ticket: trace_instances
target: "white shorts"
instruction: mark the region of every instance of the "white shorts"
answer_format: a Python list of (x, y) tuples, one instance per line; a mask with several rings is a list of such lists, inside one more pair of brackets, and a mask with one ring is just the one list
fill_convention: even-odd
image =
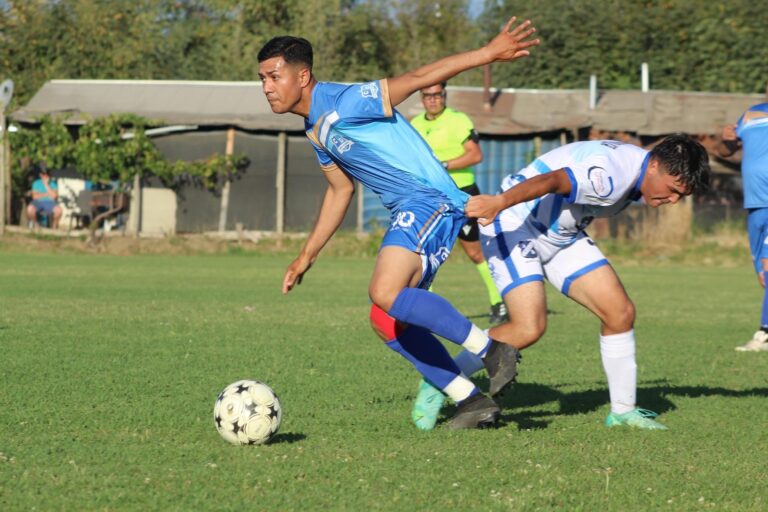
[(568, 295), (570, 286), (575, 279), (595, 269), (608, 264), (608, 261), (592, 240), (582, 230), (578, 233), (573, 242), (565, 246), (552, 243), (545, 235), (527, 223), (519, 224), (519, 222), (506, 223), (503, 214), (490, 225), (481, 227), (481, 245), (495, 283), (502, 297), (516, 287), (529, 282), (547, 280), (564, 295)]

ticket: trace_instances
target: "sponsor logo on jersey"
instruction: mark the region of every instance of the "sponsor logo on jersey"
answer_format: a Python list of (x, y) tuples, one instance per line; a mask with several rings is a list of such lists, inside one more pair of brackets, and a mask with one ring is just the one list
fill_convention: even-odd
[(378, 86), (376, 82), (372, 82), (368, 83), (360, 85), (360, 92), (362, 97), (365, 98), (377, 99), (379, 90)]
[(601, 198), (606, 198), (613, 192), (614, 188), (613, 180), (603, 168), (594, 166), (588, 170), (587, 175), (588, 178), (596, 195)]
[(330, 141), (340, 155), (350, 150), (354, 143), (354, 142), (338, 134), (331, 134)]

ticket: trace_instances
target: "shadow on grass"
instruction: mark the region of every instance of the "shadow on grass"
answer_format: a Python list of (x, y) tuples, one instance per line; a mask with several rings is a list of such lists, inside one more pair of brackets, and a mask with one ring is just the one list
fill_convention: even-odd
[[(533, 383), (518, 383), (496, 400), (502, 410), (500, 426), (515, 424), (521, 429), (546, 429), (556, 416), (587, 414), (607, 406), (609, 402), (608, 388), (599, 386), (588, 390), (572, 392), (564, 392), (555, 387)], [(768, 397), (768, 388), (752, 388), (741, 390), (736, 390), (720, 387), (676, 385), (663, 381), (658, 381), (639, 387), (637, 391), (637, 402), (640, 407), (650, 409), (660, 414), (678, 409), (671, 397), (683, 397), (692, 398), (716, 396), (737, 398), (751, 396)], [(487, 389), (488, 383), (487, 377), (475, 380), (481, 389)], [(557, 410), (533, 410), (551, 403), (557, 403)], [(455, 411), (455, 406), (444, 411), (446, 422)]]
[[(489, 315), (488, 311), (483, 313), (481, 313), (470, 315), (466, 315), (466, 319), (467, 318), (471, 320), (480, 319), (488, 319)], [(548, 309), (547, 310), (547, 315), (557, 315), (562, 314), (561, 312)]]
[(291, 444), (297, 442), (302, 441), (306, 439), (306, 434), (289, 432), (287, 433), (279, 433), (274, 436), (269, 442), (270, 446), (271, 445), (282, 443), (286, 443)]

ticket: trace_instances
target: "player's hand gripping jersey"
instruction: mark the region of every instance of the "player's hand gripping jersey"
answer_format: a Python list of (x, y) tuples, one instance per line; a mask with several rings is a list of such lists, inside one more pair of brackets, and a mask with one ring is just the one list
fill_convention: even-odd
[(742, 167), (742, 174), (744, 194), (744, 208), (768, 208), (768, 102), (753, 106), (740, 117), (736, 129), (737, 136), (741, 139), (743, 148)]
[(615, 141), (589, 141), (572, 143), (546, 153), (516, 174), (507, 176), (502, 182), (502, 192), (536, 175), (565, 168), (571, 182), (571, 192), (569, 196), (550, 194), (507, 209), (496, 219), (497, 228), (509, 231), (524, 225), (532, 232), (539, 233), (555, 245), (567, 245), (575, 241), (579, 231), (585, 229), (594, 218), (614, 215), (642, 197), (639, 190), (648, 162), (649, 152), (636, 146)]
[(405, 118), (391, 106), (386, 79), (369, 83), (348, 85), (320, 82), (314, 87), (309, 115), (305, 122), (306, 134), (312, 143), (321, 167), (326, 168), (336, 165), (379, 195), (387, 208), (391, 210), (412, 199), (427, 199), (440, 203), (448, 203), (461, 213), (469, 196), (458, 188), (424, 141)]

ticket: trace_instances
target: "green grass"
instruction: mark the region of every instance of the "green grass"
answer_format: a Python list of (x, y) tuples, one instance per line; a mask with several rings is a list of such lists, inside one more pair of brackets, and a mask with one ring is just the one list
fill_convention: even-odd
[[(637, 323), (640, 405), (660, 412), (669, 432), (610, 430), (601, 425), (609, 409), (597, 338), (598, 323), (587, 312), (553, 292), (550, 296), (551, 322), (543, 340), (525, 353), (519, 385), (503, 401), (503, 427), (485, 431), (417, 431), (408, 419), (418, 376), (401, 358), (380, 344), (368, 328), (366, 286), (373, 263), (370, 258), (321, 258), (300, 287), (285, 298), (279, 292), (282, 273), (290, 258), (283, 255), (241, 254), (183, 257), (0, 253), (0, 510), (670, 510), (766, 510), (767, 354), (742, 354), (732, 349), (750, 337), (758, 320), (761, 294), (749, 267), (633, 266), (618, 269), (640, 312)], [(228, 384), (243, 377), (264, 380), (280, 394), (284, 409), (283, 424), (274, 444), (239, 448), (225, 443), (215, 431), (211, 415), (215, 397)], [(436, 283), (438, 290), (484, 326), (484, 291), (471, 264), (451, 260)]]

